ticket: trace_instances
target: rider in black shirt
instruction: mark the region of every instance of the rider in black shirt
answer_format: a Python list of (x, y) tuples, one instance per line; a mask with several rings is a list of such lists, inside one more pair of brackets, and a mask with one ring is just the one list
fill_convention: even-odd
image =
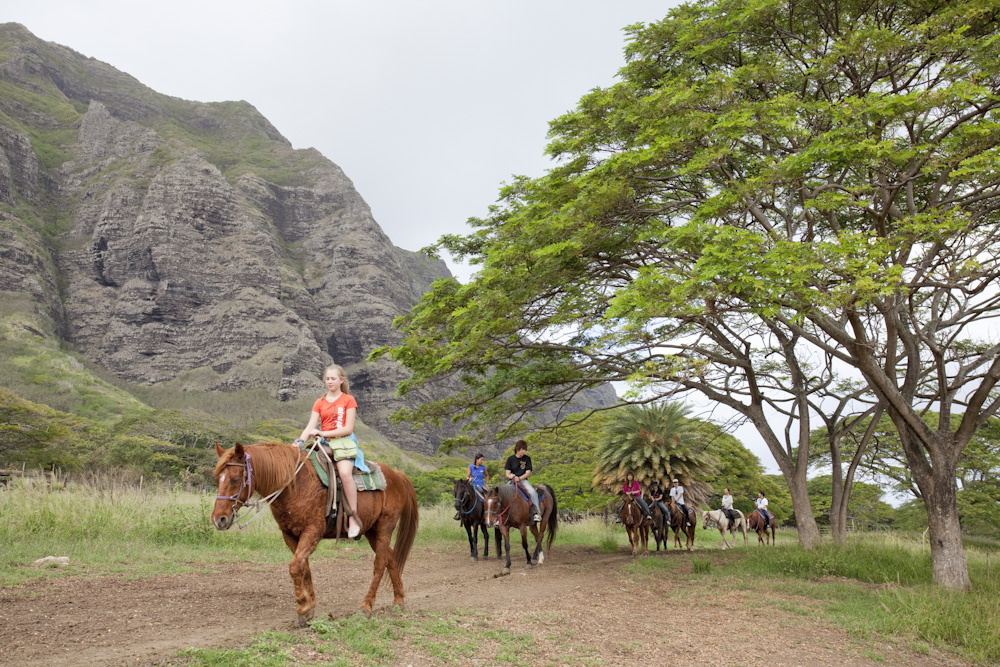
[(505, 466), (505, 474), (507, 478), (521, 484), (531, 499), (533, 513), (530, 520), (535, 523), (541, 520), (538, 497), (536, 490), (526, 479), (532, 474), (532, 464), (530, 456), (526, 455), (527, 443), (523, 440), (518, 440), (515, 444), (514, 454), (507, 459)]

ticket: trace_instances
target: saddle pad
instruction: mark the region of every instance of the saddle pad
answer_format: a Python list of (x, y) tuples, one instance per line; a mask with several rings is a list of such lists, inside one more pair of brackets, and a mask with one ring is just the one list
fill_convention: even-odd
[[(530, 506), (531, 500), (528, 494), (522, 487), (520, 484), (515, 484), (515, 488), (519, 491), (521, 496)], [(536, 487), (536, 492), (538, 496), (540, 504), (544, 500), (545, 496), (544, 489), (540, 487)]]
[[(366, 473), (361, 473), (356, 468), (353, 477), (359, 491), (370, 491), (383, 490), (387, 487), (385, 477), (380, 467), (377, 463), (369, 462), (372, 472)], [(310, 453), (309, 458), (321, 481), (325, 487), (329, 487), (329, 476), (321, 463), (317, 452), (314, 451)]]

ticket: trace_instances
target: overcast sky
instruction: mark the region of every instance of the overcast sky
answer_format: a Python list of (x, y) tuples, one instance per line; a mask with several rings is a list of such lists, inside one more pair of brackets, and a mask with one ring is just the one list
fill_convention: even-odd
[[(395, 245), (416, 251), (447, 233), (465, 233), (468, 217), (485, 215), (503, 183), (516, 173), (539, 177), (552, 165), (544, 153), (549, 121), (570, 110), (590, 89), (611, 85), (624, 62), (625, 26), (662, 19), (677, 0), (505, 0), (501, 1), (289, 0), (282, 2), (207, 0), (149, 4), (116, 0), (33, 0), (3, 11), (0, 21), (18, 21), (36, 35), (112, 65), (160, 93), (202, 102), (244, 100), (255, 106), (297, 148), (314, 147), (345, 171)], [(734, 432), (771, 472), (778, 472), (774, 460), (752, 426)], [(695, 406), (697, 416), (726, 418), (706, 406)], [(450, 262), (453, 273), (466, 280), (471, 270)]]

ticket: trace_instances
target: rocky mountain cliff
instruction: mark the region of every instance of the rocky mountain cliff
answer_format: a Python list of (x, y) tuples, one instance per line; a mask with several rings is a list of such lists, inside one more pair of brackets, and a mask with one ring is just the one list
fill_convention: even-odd
[[(360, 418), (403, 446), (432, 453), (445, 432), (391, 424), (389, 415), (402, 404), (393, 392), (404, 371), (390, 361), (366, 362), (370, 349), (398, 340), (390, 325), (394, 317), (408, 310), (434, 279), (450, 276), (445, 264), (393, 246), (344, 172), (313, 149), (297, 150), (247, 102), (197, 103), (161, 95), (113, 67), (38, 38), (17, 23), (0, 25), (0, 291), (8, 298), (28, 299), (53, 321), (58, 336), (72, 348), (128, 382), (215, 391), (265, 386), (283, 401), (322, 392), (318, 376), (331, 360), (346, 367), (361, 407)], [(611, 389), (596, 402), (615, 399)]]

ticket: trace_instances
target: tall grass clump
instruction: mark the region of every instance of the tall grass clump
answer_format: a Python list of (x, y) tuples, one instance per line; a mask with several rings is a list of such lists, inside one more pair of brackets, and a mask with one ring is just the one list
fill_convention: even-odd
[(195, 493), (165, 486), (91, 485), (77, 483), (47, 484), (44, 479), (27, 478), (14, 480), (0, 491), (0, 543), (5, 545), (0, 558), (0, 585), (20, 582), (33, 577), (52, 575), (27, 568), (33, 561), (46, 556), (70, 556), (73, 571), (143, 571), (144, 566), (154, 570), (159, 565), (175, 566), (167, 556), (172, 553), (181, 561), (215, 561), (224, 553), (228, 557), (287, 558), (287, 550), (270, 516), (260, 518), (241, 531), (217, 532), (209, 520), (215, 495)]
[(931, 582), (931, 562), (929, 552), (921, 552), (917, 545), (890, 537), (862, 537), (853, 539), (843, 546), (826, 543), (808, 551), (791, 544), (778, 547), (758, 547), (736, 566), (752, 575), (768, 575), (781, 574), (798, 578), (817, 579), (823, 577), (842, 577), (875, 584), (894, 582), (906, 585)]
[[(455, 510), (453, 506), (442, 503), (428, 507), (421, 507), (419, 511), (420, 523), (416, 539), (416, 544), (432, 544), (440, 542), (450, 543), (455, 542), (468, 542), (466, 533), (460, 522), (453, 519)], [(479, 549), (482, 549), (482, 535), (480, 531), (479, 538)], [(494, 531), (490, 530), (489, 535), (492, 541)]]

